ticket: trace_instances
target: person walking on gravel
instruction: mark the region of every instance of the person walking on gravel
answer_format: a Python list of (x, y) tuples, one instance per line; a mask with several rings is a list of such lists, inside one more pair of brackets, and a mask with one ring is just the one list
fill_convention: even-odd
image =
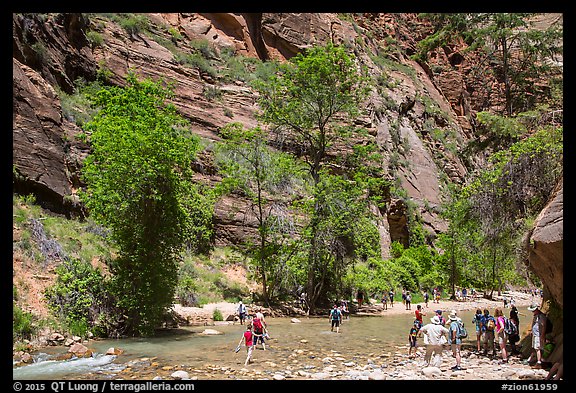
[(424, 341), (426, 345), (426, 351), (424, 359), (426, 366), (431, 366), (440, 367), (442, 360), (443, 343), (444, 344), (448, 342), (448, 338), (449, 330), (440, 324), (440, 318), (436, 315), (431, 318), (431, 323), (425, 325), (419, 330), (424, 336)]

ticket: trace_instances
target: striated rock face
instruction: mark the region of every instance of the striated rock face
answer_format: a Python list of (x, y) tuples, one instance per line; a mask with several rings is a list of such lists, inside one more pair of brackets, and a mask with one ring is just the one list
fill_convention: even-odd
[(560, 307), (563, 308), (563, 179), (557, 187), (555, 192), (550, 201), (537, 218), (530, 236), (528, 246), (530, 267), (539, 278), (541, 279), (549, 294)]
[[(122, 85), (130, 69), (141, 77), (173, 82), (175, 87), (174, 103), (182, 115), (190, 122), (192, 131), (204, 139), (207, 145), (219, 140), (219, 129), (230, 122), (241, 122), (247, 129), (257, 126), (257, 94), (241, 79), (222, 78), (210, 70), (187, 62), (191, 54), (199, 54), (194, 42), (207, 42), (213, 52), (204, 56), (218, 68), (222, 62), (220, 55), (228, 50), (251, 59), (286, 61), (313, 44), (333, 42), (351, 47), (363, 66), (367, 67), (375, 80), (382, 81), (362, 108), (363, 115), (356, 124), (368, 130), (368, 135), (354, 140), (354, 144), (377, 143), (383, 158), (381, 164), (390, 180), (397, 180), (417, 207), (426, 230), (433, 236), (445, 229), (445, 223), (435, 212), (440, 200), (442, 179), (445, 175), (450, 181), (462, 182), (469, 170), (456, 153), (473, 137), (471, 123), (476, 107), (474, 97), (468, 94), (470, 79), (462, 74), (471, 68), (469, 58), (447, 49), (437, 53), (433, 65), (446, 71), (440, 74), (408, 58), (429, 28), (420, 22), (415, 14), (365, 14), (355, 22), (340, 19), (339, 14), (323, 13), (146, 13), (150, 26), (146, 32), (130, 33), (109, 18), (92, 13), (89, 18), (81, 14), (13, 14), (13, 95), (13, 149), (15, 189), (33, 191), (39, 200), (58, 212), (82, 212), (74, 197), (81, 186), (80, 171), (83, 158), (88, 154), (88, 146), (78, 137), (80, 130), (61, 110), (58, 90), (73, 94), (75, 79), (95, 80), (98, 73), (103, 73), (110, 84)], [(254, 220), (246, 209), (247, 203), (237, 198), (219, 201), (216, 211), (216, 237), (219, 244), (236, 243), (254, 233)], [(380, 229), (383, 253), (392, 240), (407, 244), (407, 209), (387, 195), (388, 208), (381, 211)], [(197, 165), (201, 179), (213, 185), (219, 179), (211, 169), (209, 153), (199, 156)], [(327, 155), (334, 158), (341, 156), (349, 147), (334, 145)], [(102, 43), (94, 46), (87, 38), (88, 31), (101, 37)], [(440, 141), (436, 130), (445, 132)], [(218, 92), (216, 99), (209, 92)]]
[(63, 213), (80, 213), (81, 209), (72, 198), (64, 198), (72, 195), (75, 189), (80, 188), (79, 171), (80, 163), (88, 153), (88, 146), (71, 136), (79, 131), (78, 127), (62, 119), (59, 99), (53, 87), (37, 72), (13, 58), (13, 164), (18, 177), (26, 180), (14, 183), (16, 190), (23, 192), (34, 192), (45, 206), (56, 212)]
[(556, 344), (554, 349), (547, 359), (549, 362), (563, 364), (563, 241), (563, 178), (557, 186), (549, 202), (536, 219), (533, 229), (527, 237), (526, 247), (528, 252), (529, 267), (541, 280), (544, 285), (544, 299), (552, 301), (560, 308), (547, 310), (549, 303), (545, 304), (543, 309), (553, 324), (553, 340)]
[[(256, 94), (242, 80), (222, 81), (202, 68), (183, 64), (181, 57), (196, 51), (190, 42), (201, 40), (208, 42), (218, 54), (227, 48), (247, 57), (285, 61), (310, 45), (330, 41), (351, 46), (359, 39), (364, 40), (373, 52), (378, 43), (362, 36), (370, 27), (367, 21), (361, 28), (330, 13), (281, 14), (170, 13), (166, 14), (147, 14), (151, 24), (150, 34), (131, 34), (109, 19), (95, 15), (88, 19), (79, 14), (39, 15), (35, 16), (15, 14), (13, 18), (14, 46), (14, 115), (13, 126), (15, 189), (33, 191), (46, 206), (60, 213), (81, 209), (73, 202), (76, 191), (81, 187), (80, 172), (82, 160), (88, 153), (88, 147), (77, 137), (81, 129), (63, 116), (56, 88), (71, 94), (74, 89), (73, 81), (79, 77), (94, 81), (97, 70), (105, 70), (109, 83), (122, 85), (129, 70), (133, 70), (142, 77), (175, 82), (174, 102), (181, 114), (190, 120), (192, 131), (209, 141), (219, 141), (219, 128), (233, 121), (242, 123), (247, 129), (256, 126)], [(399, 57), (398, 61), (416, 69), (417, 77), (392, 69), (386, 71), (386, 77), (398, 86), (383, 94), (374, 94), (366, 104), (365, 115), (360, 121), (383, 151), (383, 166), (390, 166), (390, 156), (398, 151), (402, 140), (408, 141), (400, 156), (406, 165), (396, 165), (397, 176), (411, 199), (421, 206), (439, 204), (439, 180), (441, 171), (448, 172), (451, 178), (463, 178), (466, 170), (458, 158), (450, 156), (423, 131), (427, 116), (425, 106), (418, 96), (429, 96), (446, 115), (437, 121), (453, 123), (457, 131), (459, 126), (448, 102), (417, 63)], [(219, 244), (236, 243), (255, 232), (254, 221), (247, 210), (247, 203), (237, 198), (220, 200), (216, 208), (216, 237)], [(382, 211), (383, 251), (394, 239), (407, 245), (407, 222), (405, 210), (391, 200), (388, 211)], [(211, 184), (219, 180), (210, 171), (210, 158), (202, 154), (197, 165), (203, 180)], [(422, 208), (424, 223), (431, 234), (443, 230), (443, 221)], [(358, 47), (356, 54), (375, 74), (383, 72), (372, 60), (368, 51)], [(88, 29), (102, 36), (102, 44), (92, 47), (85, 36)], [(377, 22), (392, 26), (387, 31), (394, 35), (395, 17), (389, 16)], [(328, 154), (335, 158), (342, 154), (342, 146), (335, 146)], [(184, 38), (175, 42), (167, 31), (170, 27)], [(413, 47), (413, 40), (405, 29), (398, 33)], [(210, 99), (206, 91), (219, 91), (218, 99)], [(360, 138), (356, 143), (367, 143)]]

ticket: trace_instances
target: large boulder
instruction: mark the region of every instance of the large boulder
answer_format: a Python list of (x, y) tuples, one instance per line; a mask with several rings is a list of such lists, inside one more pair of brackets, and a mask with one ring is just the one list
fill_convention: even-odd
[(554, 192), (552, 197), (546, 206), (538, 216), (536, 220), (527, 245), (529, 265), (532, 270), (542, 281), (548, 292), (557, 305), (563, 308), (563, 178), (559, 183)]

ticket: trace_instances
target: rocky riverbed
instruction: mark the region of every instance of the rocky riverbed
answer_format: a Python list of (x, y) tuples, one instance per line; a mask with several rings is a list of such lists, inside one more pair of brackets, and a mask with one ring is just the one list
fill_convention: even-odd
[[(415, 356), (409, 358), (407, 344), (397, 345), (394, 351), (373, 352), (367, 353), (360, 348), (345, 353), (329, 348), (313, 347), (306, 339), (298, 341), (272, 340), (267, 352), (260, 348), (254, 351), (253, 362), (244, 366), (244, 352), (237, 353), (232, 364), (216, 364), (206, 361), (187, 365), (185, 359), (181, 362), (166, 362), (157, 357), (145, 357), (129, 360), (122, 359), (122, 348), (110, 348), (111, 353), (116, 355), (115, 367), (85, 375), (85, 379), (152, 380), (358, 380), (544, 380), (548, 374), (547, 369), (535, 369), (529, 366), (525, 359), (530, 352), (530, 342), (523, 340), (522, 356), (511, 356), (506, 364), (502, 362), (500, 356), (492, 357), (477, 354), (472, 341), (464, 345), (462, 352), (462, 370), (454, 371), (450, 368), (456, 364), (448, 345), (444, 351), (441, 367), (426, 367), (424, 363), (424, 345), (418, 347)], [(176, 306), (174, 310), (185, 320), (218, 328), (218, 323), (210, 318), (217, 307), (225, 317), (234, 314), (236, 304), (221, 303), (193, 309)], [(492, 300), (477, 298), (466, 302), (444, 301), (429, 304), (425, 310), (428, 314), (427, 319), (432, 316), (435, 309), (450, 310), (471, 310), (488, 308), (493, 313), (495, 307), (503, 307), (501, 299)], [(374, 302), (356, 311), (360, 315), (389, 315), (401, 313), (414, 313), (415, 305), (408, 311), (402, 303), (384, 309)], [(535, 300), (530, 295), (520, 292), (512, 294), (518, 306), (524, 306)]]
[(463, 349), (462, 354), (462, 370), (456, 371), (450, 369), (456, 362), (447, 346), (443, 354), (443, 360), (440, 367), (426, 367), (424, 363), (424, 348), (419, 348), (415, 357), (408, 357), (406, 346), (399, 346), (397, 353), (371, 353), (363, 355), (352, 355), (331, 350), (316, 352), (307, 350), (304, 343), (299, 343), (298, 348), (294, 348), (290, 354), (278, 363), (267, 360), (266, 351), (259, 349), (255, 351), (253, 363), (245, 366), (242, 357), (237, 367), (233, 367), (207, 363), (200, 367), (191, 367), (184, 364), (163, 364), (155, 358), (142, 358), (125, 363), (121, 370), (101, 372), (88, 375), (86, 379), (157, 380), (544, 380), (549, 372), (544, 369), (534, 369), (519, 357), (510, 357), (508, 363), (503, 363), (498, 356), (494, 358), (476, 354), (470, 349)]

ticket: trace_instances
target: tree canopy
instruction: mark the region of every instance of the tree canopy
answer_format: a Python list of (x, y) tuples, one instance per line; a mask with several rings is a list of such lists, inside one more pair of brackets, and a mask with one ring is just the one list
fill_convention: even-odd
[(83, 198), (93, 218), (112, 230), (112, 237), (119, 249), (119, 256), (108, 263), (113, 274), (112, 285), (118, 306), (125, 312), (128, 333), (150, 334), (173, 301), (180, 251), (186, 242), (209, 237), (212, 207), (199, 186), (192, 181), (192, 161), (198, 148), (198, 138), (193, 136), (186, 127), (186, 121), (178, 115), (174, 106), (166, 102), (171, 96), (170, 88), (149, 80), (139, 81), (134, 74), (129, 74), (126, 87), (110, 87), (102, 89), (92, 98), (99, 111), (85, 127), (92, 150), (84, 164), (83, 173), (87, 186)]

